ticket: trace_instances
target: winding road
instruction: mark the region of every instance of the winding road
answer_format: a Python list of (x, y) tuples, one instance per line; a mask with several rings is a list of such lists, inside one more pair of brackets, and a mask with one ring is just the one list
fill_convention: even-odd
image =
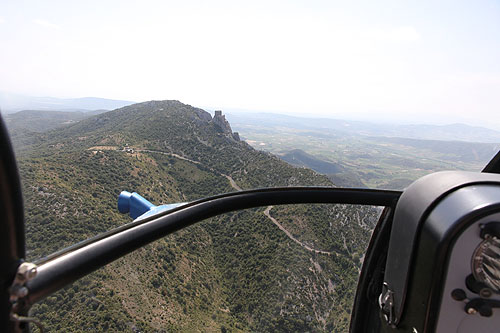
[[(269, 218), (280, 230), (284, 232), (289, 239), (295, 242), (301, 246), (308, 251), (313, 252), (317, 254), (332, 255), (338, 256), (339, 254), (335, 252), (331, 252), (315, 249), (302, 242), (296, 238), (286, 229), (274, 218), (270, 214), (271, 209), (275, 206), (268, 206), (264, 212), (265, 216)], [(170, 156), (190, 162), (196, 164), (201, 165), (201, 162), (190, 159), (177, 154), (164, 152), (160, 151), (150, 150), (135, 150), (138, 152), (156, 153)], [(209, 167), (206, 167), (211, 171), (220, 175), (226, 178), (230, 183), (231, 187), (237, 191), (242, 191), (242, 189), (234, 180), (231, 176), (221, 173)]]
[(265, 215), (281, 230), (288, 236), (288, 238), (305, 248), (307, 250), (318, 254), (335, 255), (337, 256), (338, 254), (334, 252), (331, 252), (320, 250), (315, 249), (305, 244), (299, 240), (297, 239), (287, 230), (274, 218), (270, 215), (270, 210), (275, 206), (268, 206), (264, 212)]

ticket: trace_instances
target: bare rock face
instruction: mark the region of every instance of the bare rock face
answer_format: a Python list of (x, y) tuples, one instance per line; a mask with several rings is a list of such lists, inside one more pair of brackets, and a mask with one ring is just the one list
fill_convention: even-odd
[(198, 108), (194, 108), (194, 110), (198, 117), (202, 120), (208, 122), (212, 120), (211, 114), (203, 110)]
[(222, 115), (222, 111), (218, 110), (217, 110), (212, 120), (213, 123), (219, 127), (221, 131), (225, 134), (231, 134), (232, 132), (231, 128), (228, 121), (225, 119), (225, 115)]
[(227, 136), (232, 138), (236, 141), (240, 141), (239, 134), (237, 133), (233, 133), (229, 123), (225, 118), (225, 115), (222, 115), (222, 111), (216, 109), (214, 117), (213, 116), (212, 121), (220, 130), (223, 133)]

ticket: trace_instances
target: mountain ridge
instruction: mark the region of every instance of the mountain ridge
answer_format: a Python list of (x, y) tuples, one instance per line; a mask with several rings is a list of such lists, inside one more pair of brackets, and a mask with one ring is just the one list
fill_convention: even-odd
[[(32, 313), (51, 330), (76, 331), (80, 330), (203, 331), (343, 331), (347, 329), (354, 291), (363, 253), (379, 211), (368, 207), (355, 208), (347, 205), (298, 205), (248, 210), (217, 217), (183, 230), (133, 253), (50, 297), (34, 307)], [(257, 151), (220, 128), (208, 112), (174, 101), (152, 101), (132, 105), (84, 119), (74, 124), (37, 134), (30, 151), (18, 150), (19, 164), (26, 204), (28, 258), (35, 258), (124, 223), (125, 218), (117, 213), (115, 200), (120, 190), (136, 191), (156, 204), (193, 200), (223, 192), (260, 187), (310, 185), (333, 186), (328, 178), (308, 169), (292, 167), (275, 156)]]
[(0, 91), (0, 109), (6, 113), (11, 113), (27, 109), (36, 110), (63, 111), (89, 111), (105, 109), (106, 110), (110, 110), (114, 109), (135, 103), (135, 102), (122, 100), (93, 97), (69, 98), (41, 97), (30, 96), (10, 93), (4, 91)]
[(274, 127), (285, 127), (302, 130), (314, 130), (322, 134), (331, 136), (346, 135), (354, 135), (392, 137), (399, 137), (430, 140), (459, 141), (494, 143), (500, 143), (500, 131), (484, 127), (474, 126), (458, 123), (443, 125), (409, 124), (399, 124), (377, 123), (366, 121), (356, 121), (328, 118), (309, 118), (278, 114), (266, 113), (228, 113), (227, 117), (238, 131), (243, 132), (245, 127), (250, 126), (257, 126), (261, 129), (271, 129)]

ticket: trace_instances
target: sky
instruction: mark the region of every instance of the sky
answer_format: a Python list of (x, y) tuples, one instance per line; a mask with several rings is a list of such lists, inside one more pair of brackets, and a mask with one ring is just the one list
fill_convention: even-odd
[(68, 98), (89, 96), (137, 101), (175, 99), (195, 106), (225, 110), (238, 109), (340, 118), (422, 123), (464, 123), (500, 128), (500, 1), (406, 1), (402, 0), (360, 1), (259, 1), (151, 1), (94, 1), (43, 1), (1, 0), (0, 8), (0, 90), (19, 94)]

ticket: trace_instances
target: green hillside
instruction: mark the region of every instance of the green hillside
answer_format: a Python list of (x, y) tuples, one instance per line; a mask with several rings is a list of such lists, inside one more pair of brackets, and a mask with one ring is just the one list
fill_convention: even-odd
[(280, 156), (280, 158), (289, 163), (301, 167), (307, 167), (312, 169), (322, 174), (334, 174), (342, 172), (344, 169), (341, 165), (334, 163), (328, 162), (317, 158), (299, 149), (294, 149)]
[[(368, 207), (313, 205), (299, 205), (282, 207), (266, 207), (219, 216), (160, 240), (115, 262), (35, 305), (31, 314), (40, 319), (49, 331), (138, 331), (238, 332), (242, 331), (289, 332), (346, 331), (362, 257), (379, 210)], [(31, 140), (15, 141), (26, 206), (28, 259), (35, 260), (56, 250), (128, 222), (129, 218), (118, 213), (116, 207), (117, 196), (121, 190), (136, 191), (156, 204), (193, 200), (220, 193), (259, 187), (309, 185), (333, 186), (329, 179), (311, 170), (293, 167), (273, 155), (255, 150), (232, 133), (228, 124), (204, 111), (176, 101), (153, 101), (136, 104), (81, 120), (77, 123), (47, 132), (32, 134)]]
[(17, 134), (21, 133), (26, 130), (34, 132), (43, 132), (52, 129), (76, 123), (81, 120), (106, 111), (89, 111), (85, 112), (79, 111), (65, 111), (29, 110), (25, 110), (14, 113), (6, 114), (4, 119), (9, 130)]

